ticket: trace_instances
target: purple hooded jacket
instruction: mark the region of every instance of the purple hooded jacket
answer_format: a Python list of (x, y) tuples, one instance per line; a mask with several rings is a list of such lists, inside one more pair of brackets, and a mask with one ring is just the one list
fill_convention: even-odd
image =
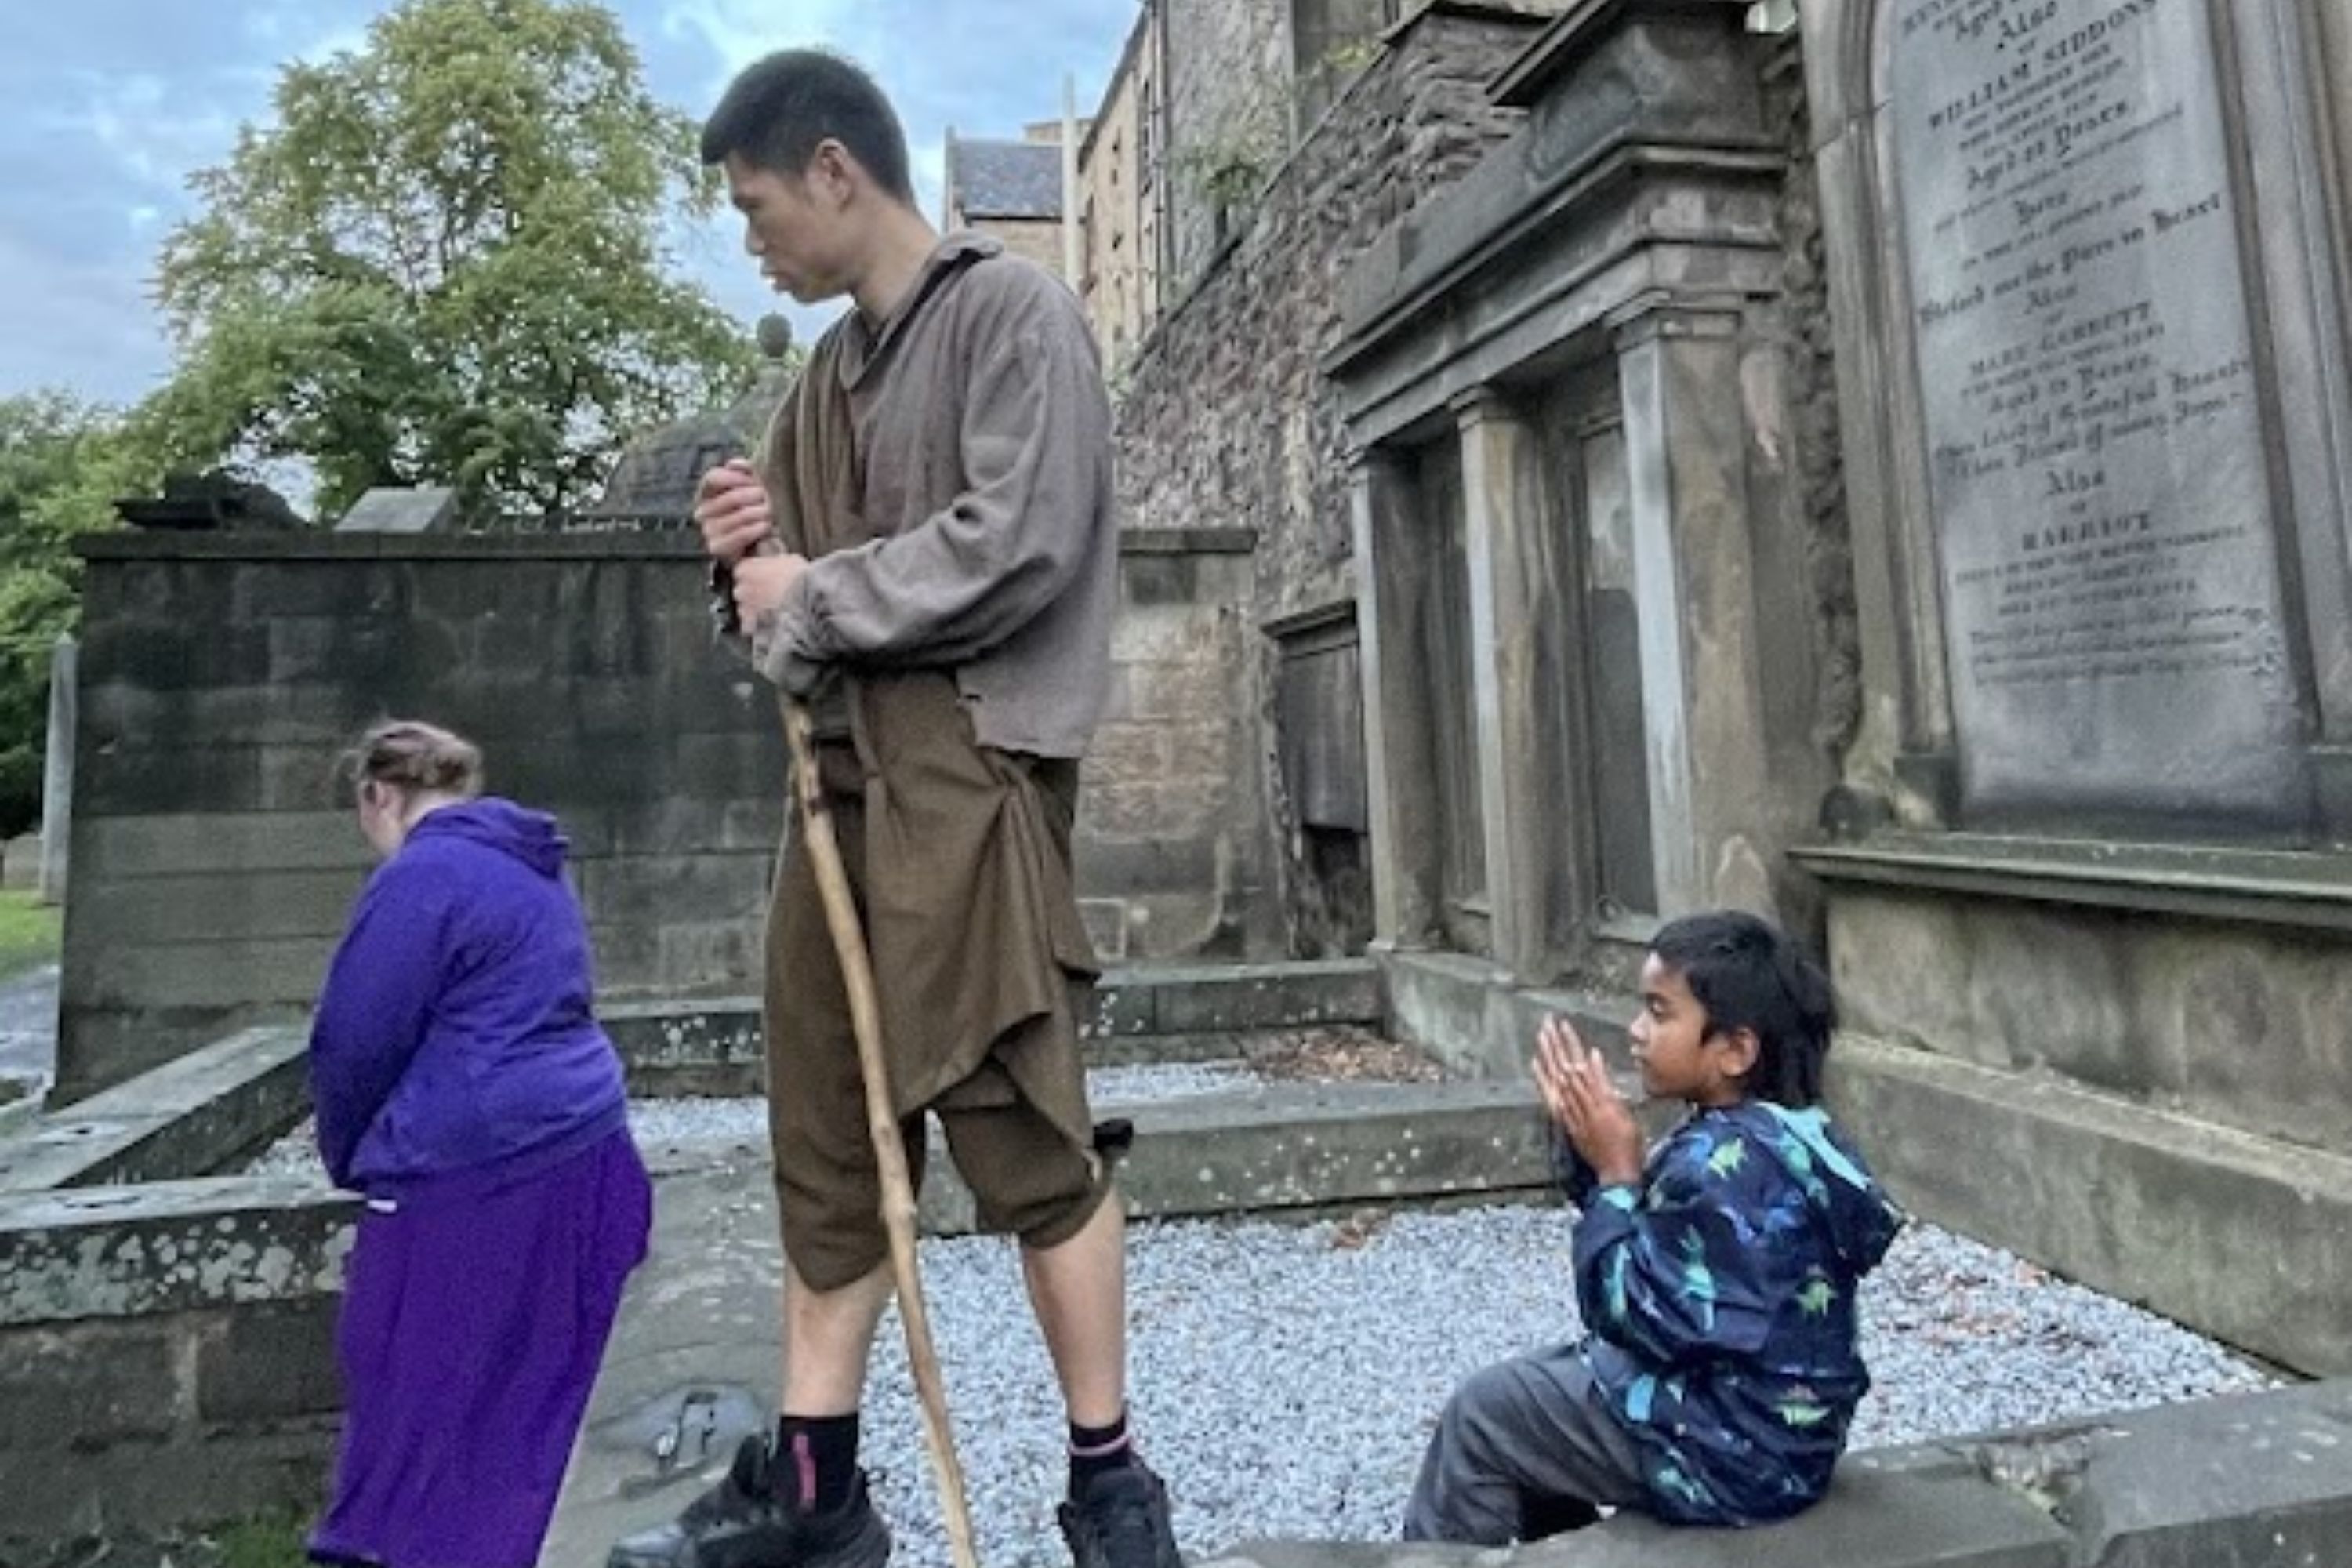
[(329, 973), (311, 1032), (310, 1071), (321, 1155), (336, 1184), (384, 1197), (418, 1197), (440, 1178), (521, 1175), (553, 1166), (627, 1124), (621, 1064), (593, 1013), (592, 956), (583, 912), (562, 876), (567, 845), (550, 816), (490, 796), (430, 812), (366, 883)]

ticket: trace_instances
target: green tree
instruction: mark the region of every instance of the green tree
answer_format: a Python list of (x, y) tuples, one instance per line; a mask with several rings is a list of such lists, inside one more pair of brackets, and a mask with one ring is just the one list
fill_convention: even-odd
[(273, 126), (244, 128), (227, 163), (194, 179), (204, 210), (166, 241), (157, 292), (183, 353), (179, 373), (152, 405), (161, 444), (182, 466), (299, 458), (315, 468), (319, 512), (332, 516), (373, 485), (453, 484), (475, 514), (543, 522), (590, 499), (625, 439), (734, 393), (755, 365), (746, 335), (698, 289), (670, 276), (669, 226), (683, 214), (712, 211), (719, 184), (698, 162), (693, 124), (649, 98), (619, 22), (600, 5), (560, 0), (408, 0), (373, 23), (363, 49), (281, 72)]
[(76, 627), (81, 564), (71, 550), (77, 535), (116, 524), (110, 503), (116, 497), (152, 490), (161, 473), (140, 460), (141, 440), (119, 416), (52, 391), (0, 399), (0, 839), (16, 836), (38, 820), (45, 757), (49, 663), (56, 638)]

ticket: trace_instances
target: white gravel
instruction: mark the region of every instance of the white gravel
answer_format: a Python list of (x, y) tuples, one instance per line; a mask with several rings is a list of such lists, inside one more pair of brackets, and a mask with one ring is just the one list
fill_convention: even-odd
[[(1139, 1224), (1130, 1235), (1131, 1384), (1139, 1441), (1176, 1498), (1178, 1537), (1189, 1554), (1213, 1552), (1252, 1537), (1376, 1541), (1393, 1538), (1429, 1426), (1454, 1384), (1491, 1360), (1577, 1335), (1570, 1262), (1573, 1214), (1560, 1207), (1506, 1206), (1443, 1214), (1365, 1212), (1349, 1220), (1295, 1226), (1238, 1221)], [(2211, 1342), (1994, 1250), (1922, 1225), (1911, 1227), (1864, 1289), (1864, 1350), (1877, 1384), (1857, 1416), (1856, 1447), (1882, 1446), (2078, 1417), (2265, 1386), (2265, 1373)], [(1066, 1563), (1052, 1513), (1064, 1484), (1060, 1404), (1007, 1241), (967, 1237), (923, 1243), (926, 1290), (971, 1492), (981, 1560), (1000, 1568)], [(865, 1457), (898, 1542), (898, 1568), (945, 1568), (949, 1559), (895, 1316), (880, 1335), (866, 1421)], [(761, 1100), (650, 1100), (631, 1106), (641, 1142), (765, 1142)], [(1096, 1069), (1094, 1093), (1103, 1102), (1227, 1090), (1253, 1080), (1243, 1068), (1214, 1067)], [(307, 1125), (255, 1162), (255, 1170), (317, 1170)]]
[[(1226, 1222), (1143, 1225), (1132, 1234), (1129, 1290), (1134, 1412), (1140, 1443), (1175, 1495), (1179, 1542), (1190, 1553), (1213, 1552), (1251, 1537), (1393, 1539), (1428, 1428), (1453, 1385), (1486, 1362), (1576, 1334), (1569, 1259), (1572, 1216), (1563, 1209), (1505, 1207), (1305, 1226)], [(2260, 1371), (2188, 1331), (1947, 1233), (1914, 1226), (1865, 1289), (1865, 1352), (1878, 1384), (1859, 1415), (1855, 1446), (1883, 1446), (2263, 1387)], [(924, 1244), (926, 1290), (967, 1473), (982, 1561), (1006, 1565), (1066, 1562), (1051, 1513), (1063, 1482), (1059, 1403), (1005, 1243), (970, 1237)], [(864, 1448), (905, 1568), (938, 1568), (949, 1561), (895, 1317), (880, 1337)]]

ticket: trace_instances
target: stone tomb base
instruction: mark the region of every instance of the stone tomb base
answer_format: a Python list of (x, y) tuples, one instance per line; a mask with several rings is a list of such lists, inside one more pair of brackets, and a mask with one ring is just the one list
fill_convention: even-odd
[(2311, 855), (1891, 835), (1869, 845), (1805, 851), (1800, 858), (1829, 882), (1829, 944), (1847, 1024), (1830, 1076), (1838, 1110), (1861, 1130), (1881, 1174), (1922, 1215), (2296, 1370), (2323, 1376), (2352, 1373), (2352, 1118), (2344, 1093), (2352, 1050), (2352, 879), (2339, 860)]

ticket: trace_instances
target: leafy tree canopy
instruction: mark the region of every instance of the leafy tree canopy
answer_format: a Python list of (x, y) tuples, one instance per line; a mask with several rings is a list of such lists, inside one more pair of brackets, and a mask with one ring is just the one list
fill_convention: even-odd
[(698, 289), (669, 275), (668, 225), (713, 208), (719, 186), (698, 161), (692, 122), (647, 96), (635, 56), (611, 12), (570, 0), (409, 0), (373, 23), (363, 49), (282, 71), (271, 126), (245, 128), (227, 163), (194, 177), (204, 211), (167, 239), (156, 290), (183, 354), (179, 373), (151, 406), (158, 439), (180, 466), (299, 458), (315, 468), (319, 514), (332, 517), (374, 485), (454, 484), (472, 510), (529, 524), (550, 520), (592, 498), (625, 439), (736, 392), (755, 365), (745, 334)]

